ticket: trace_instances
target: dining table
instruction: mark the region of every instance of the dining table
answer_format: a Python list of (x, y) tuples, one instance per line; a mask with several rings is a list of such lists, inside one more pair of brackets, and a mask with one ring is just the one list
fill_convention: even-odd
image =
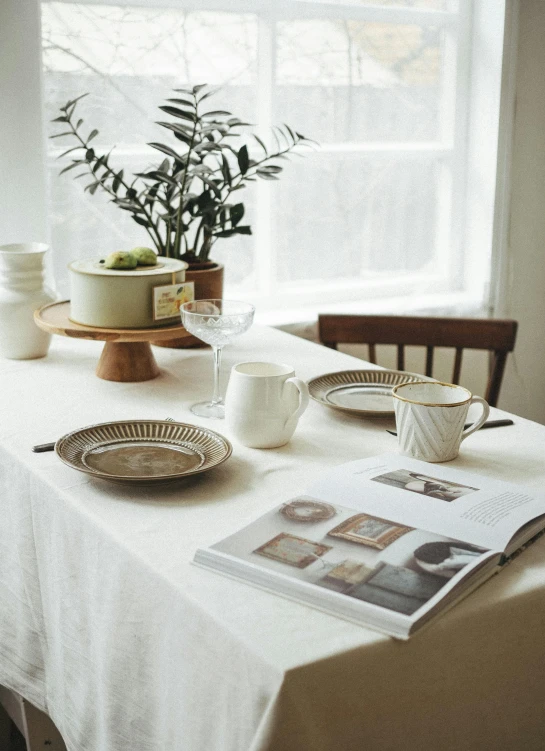
[[(289, 444), (266, 450), (247, 448), (236, 441), (223, 421), (200, 418), (190, 413), (190, 404), (211, 396), (212, 356), (210, 348), (153, 348), (162, 373), (147, 382), (112, 382), (95, 377), (100, 343), (56, 336), (45, 359), (0, 361), (0, 684), (24, 697), (54, 720), (69, 751), (432, 751), (544, 750), (545, 740), (545, 537), (537, 540), (503, 570), (406, 642), (193, 564), (194, 551), (219, 541), (284, 501), (301, 494), (322, 471), (345, 462), (398, 450), (393, 417), (371, 418), (334, 410), (312, 400)], [(216, 430), (233, 443), (230, 459), (208, 471), (163, 485), (126, 485), (100, 480), (63, 463), (55, 453), (33, 453), (32, 446), (55, 440), (80, 427), (119, 420), (167, 418)], [(513, 417), (513, 426), (479, 431), (464, 441), (459, 456), (448, 465), (540, 492), (545, 487), (545, 426), (493, 408), (492, 418)], [(375, 367), (361, 360), (272, 328), (256, 325), (224, 350), (221, 373), (224, 390), (233, 364), (246, 361), (288, 363), (304, 381), (325, 373)]]

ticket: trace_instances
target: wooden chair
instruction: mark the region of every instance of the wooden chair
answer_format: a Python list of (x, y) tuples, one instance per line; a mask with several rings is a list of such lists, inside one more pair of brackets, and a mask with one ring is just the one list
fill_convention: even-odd
[(10, 740), (12, 736), (10, 722), (13, 722), (23, 737), (25, 742), (27, 751), (43, 751), (44, 747), (48, 751), (67, 751), (62, 737), (50, 718), (18, 694), (0, 685), (0, 751), (11, 751), (11, 748), (20, 748), (19, 744), (12, 746)]
[(319, 318), (319, 339), (326, 346), (337, 350), (337, 344), (367, 344), (369, 348), (369, 360), (376, 365), (376, 344), (397, 344), (397, 370), (405, 370), (405, 346), (426, 346), (425, 374), (432, 377), (434, 347), (448, 347), (456, 349), (452, 379), (453, 383), (459, 384), (463, 349), (489, 350), (493, 355), (485, 397), (491, 406), (496, 406), (503, 376), (507, 356), (514, 348), (518, 323), (513, 320), (482, 319), (438, 318), (395, 316), (352, 315), (321, 314)]

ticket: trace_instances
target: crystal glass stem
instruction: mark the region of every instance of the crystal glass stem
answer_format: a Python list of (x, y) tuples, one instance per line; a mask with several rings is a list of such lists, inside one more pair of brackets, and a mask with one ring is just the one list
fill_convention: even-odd
[(214, 364), (214, 390), (212, 400), (212, 404), (222, 404), (223, 402), (220, 392), (220, 369), (222, 353), (222, 346), (213, 346)]

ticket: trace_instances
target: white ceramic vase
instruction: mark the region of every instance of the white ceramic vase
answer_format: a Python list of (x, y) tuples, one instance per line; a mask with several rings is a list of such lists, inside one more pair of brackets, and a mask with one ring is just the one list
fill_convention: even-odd
[(0, 356), (11, 359), (31, 359), (43, 357), (47, 354), (51, 339), (51, 335), (39, 329), (33, 318), (35, 310), (56, 299), (56, 294), (44, 284), (44, 256), (48, 249), (48, 245), (41, 243), (0, 245)]

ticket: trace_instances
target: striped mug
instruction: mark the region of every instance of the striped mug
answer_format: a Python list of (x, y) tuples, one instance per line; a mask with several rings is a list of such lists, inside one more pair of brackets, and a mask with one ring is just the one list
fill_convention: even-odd
[[(453, 459), (458, 455), (461, 441), (480, 428), (489, 416), (489, 406), (485, 400), (478, 396), (474, 396), (465, 388), (452, 384), (437, 382), (413, 382), (398, 385), (393, 390), (394, 404), (399, 446), (402, 453), (408, 456), (429, 462), (445, 462)], [(465, 430), (464, 427), (469, 407), (473, 402), (482, 406), (482, 416)]]

